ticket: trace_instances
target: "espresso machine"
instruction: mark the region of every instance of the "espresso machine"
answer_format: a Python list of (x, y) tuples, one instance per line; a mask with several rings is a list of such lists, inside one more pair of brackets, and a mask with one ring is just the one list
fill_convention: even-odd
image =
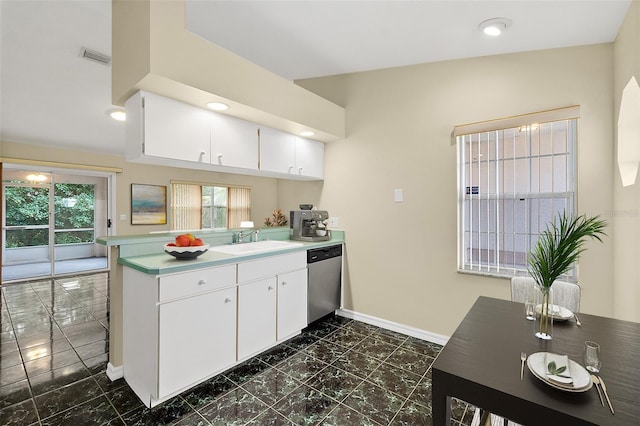
[[(327, 211), (319, 210), (313, 210), (308, 208), (304, 209), (290, 211), (290, 239), (293, 240), (316, 242), (314, 241), (327, 241), (331, 239), (330, 231), (328, 230), (326, 225), (329, 215)], [(299, 207), (310, 207), (307, 205), (302, 205)]]

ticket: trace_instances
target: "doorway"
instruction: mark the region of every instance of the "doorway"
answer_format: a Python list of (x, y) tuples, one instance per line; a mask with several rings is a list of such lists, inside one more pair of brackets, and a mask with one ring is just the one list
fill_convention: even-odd
[(51, 277), (108, 270), (108, 252), (106, 247), (96, 244), (95, 238), (109, 234), (108, 206), (109, 176), (60, 171), (34, 171), (5, 165), (3, 172), (2, 195), (2, 282), (9, 282)]

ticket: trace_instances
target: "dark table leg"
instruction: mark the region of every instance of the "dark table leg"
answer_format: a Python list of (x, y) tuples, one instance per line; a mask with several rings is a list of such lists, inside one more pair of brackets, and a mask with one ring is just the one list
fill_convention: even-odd
[(437, 378), (434, 373), (432, 384), (432, 413), (433, 425), (438, 426), (450, 426), (451, 410), (451, 397), (447, 395), (440, 383), (441, 378)]

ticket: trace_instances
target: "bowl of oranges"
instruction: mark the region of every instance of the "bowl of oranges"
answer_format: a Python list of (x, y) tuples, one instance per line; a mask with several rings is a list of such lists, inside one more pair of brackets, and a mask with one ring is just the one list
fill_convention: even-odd
[(179, 260), (188, 260), (196, 258), (207, 251), (210, 245), (204, 243), (200, 238), (196, 238), (193, 234), (188, 233), (186, 234), (181, 234), (176, 237), (174, 242), (168, 243), (163, 246), (165, 252)]

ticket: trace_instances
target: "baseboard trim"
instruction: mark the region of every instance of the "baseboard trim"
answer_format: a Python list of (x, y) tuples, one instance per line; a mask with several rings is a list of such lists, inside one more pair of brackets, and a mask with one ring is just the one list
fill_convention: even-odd
[(114, 381), (123, 377), (123, 366), (114, 366), (110, 361), (107, 365), (107, 368), (106, 373), (110, 380)]
[(404, 334), (424, 340), (441, 345), (445, 345), (448, 341), (449, 337), (444, 335), (438, 334), (402, 324), (397, 323), (384, 319), (368, 315), (345, 309), (340, 309), (335, 312), (341, 316), (370, 324), (389, 330)]

